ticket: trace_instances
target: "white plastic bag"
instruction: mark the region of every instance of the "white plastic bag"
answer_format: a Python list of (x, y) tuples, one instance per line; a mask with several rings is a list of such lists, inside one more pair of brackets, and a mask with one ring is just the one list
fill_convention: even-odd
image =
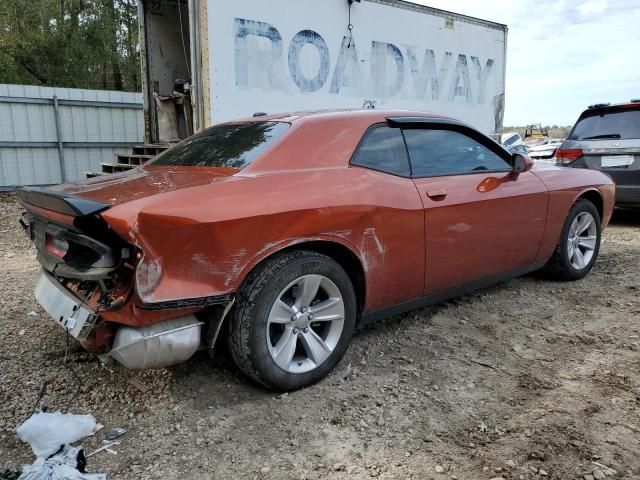
[(95, 427), (96, 421), (92, 415), (82, 415), (64, 414), (59, 413), (38, 413), (33, 415), (17, 428), (18, 437), (23, 441), (29, 443), (36, 456), (45, 458), (55, 453), (63, 446), (77, 441), (90, 434)]
[(24, 467), (23, 472), (18, 480), (106, 480), (106, 474), (90, 473), (83, 473), (77, 470), (77, 459), (78, 455), (82, 449), (65, 445), (63, 451), (47, 459), (40, 457), (31, 465)]

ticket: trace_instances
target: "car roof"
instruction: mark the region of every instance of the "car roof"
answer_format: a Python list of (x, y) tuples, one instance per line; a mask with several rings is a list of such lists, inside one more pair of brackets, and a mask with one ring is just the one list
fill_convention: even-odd
[(586, 108), (583, 113), (600, 111), (601, 110), (605, 110), (621, 108), (640, 108), (640, 100), (635, 99), (628, 102), (614, 103), (616, 104), (608, 103), (600, 103), (591, 105)]
[(357, 110), (342, 110), (330, 109), (265, 115), (232, 121), (228, 124), (252, 122), (289, 122), (292, 126), (282, 137), (281, 141), (275, 143), (253, 162), (242, 169), (242, 176), (253, 176), (288, 171), (347, 167), (354, 151), (366, 132), (372, 125), (385, 124), (392, 126), (405, 126), (412, 128), (418, 125), (445, 124), (477, 130), (455, 119), (434, 113), (404, 110), (363, 109)]
[(322, 110), (316, 110), (289, 112), (261, 115), (235, 120), (230, 123), (234, 123), (252, 121), (280, 121), (293, 123), (311, 119), (316, 120), (325, 120), (329, 121), (338, 119), (342, 120), (352, 118), (361, 120), (368, 119), (373, 122), (384, 121), (389, 117), (419, 117), (424, 118), (453, 119), (444, 115), (434, 113), (406, 110), (363, 109), (324, 109)]

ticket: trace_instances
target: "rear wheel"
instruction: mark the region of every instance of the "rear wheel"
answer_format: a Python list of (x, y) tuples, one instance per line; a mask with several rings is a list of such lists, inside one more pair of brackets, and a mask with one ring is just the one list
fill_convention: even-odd
[(262, 264), (249, 276), (238, 295), (238, 305), (230, 321), (229, 346), (233, 358), (243, 372), (264, 385), (277, 390), (293, 390), (313, 383), (324, 377), (342, 357), (350, 342), (355, 325), (356, 313), (356, 301), (353, 287), (348, 276), (341, 266), (327, 256), (311, 251), (295, 251), (278, 255)]
[(598, 211), (591, 201), (580, 199), (573, 206), (566, 220), (557, 246), (551, 258), (543, 270), (552, 277), (559, 280), (578, 280), (587, 275), (593, 266), (598, 255), (601, 238), (601, 223)]

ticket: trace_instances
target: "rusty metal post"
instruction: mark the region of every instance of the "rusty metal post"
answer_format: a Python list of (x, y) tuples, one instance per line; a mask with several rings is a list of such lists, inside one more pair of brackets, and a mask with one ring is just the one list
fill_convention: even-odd
[(62, 183), (67, 181), (66, 169), (65, 165), (64, 152), (64, 148), (62, 138), (62, 133), (59, 110), (59, 104), (57, 96), (53, 95), (53, 100), (54, 114), (57, 137), (57, 144), (61, 176)]

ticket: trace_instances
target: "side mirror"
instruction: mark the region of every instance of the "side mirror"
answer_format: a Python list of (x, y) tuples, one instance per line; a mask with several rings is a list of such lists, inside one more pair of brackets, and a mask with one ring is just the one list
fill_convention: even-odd
[(528, 171), (532, 168), (534, 163), (532, 159), (527, 155), (519, 153), (514, 153), (512, 157), (512, 161), (513, 171), (516, 173), (523, 173)]

